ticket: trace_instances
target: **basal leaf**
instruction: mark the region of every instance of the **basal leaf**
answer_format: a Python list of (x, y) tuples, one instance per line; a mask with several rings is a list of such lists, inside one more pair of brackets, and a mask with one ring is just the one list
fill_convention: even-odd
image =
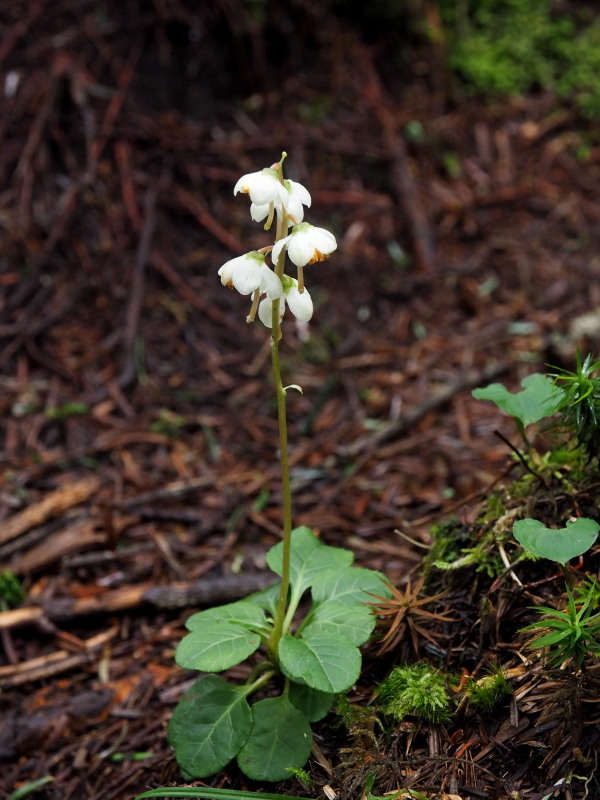
[(224, 605), (215, 607), (193, 614), (186, 622), (186, 627), (191, 631), (201, 630), (207, 623), (227, 621), (237, 623), (250, 630), (268, 632), (269, 628), (264, 612), (260, 605), (248, 599)]
[(555, 413), (563, 393), (555, 386), (553, 381), (549, 376), (538, 373), (534, 373), (523, 379), (521, 383), (523, 390), (513, 394), (502, 384), (496, 383), (471, 391), (474, 398), (493, 401), (502, 411), (518, 419), (525, 426), (538, 421)]
[(303, 636), (316, 632), (321, 632), (325, 634), (331, 633), (342, 636), (358, 647), (367, 641), (376, 624), (376, 619), (368, 606), (355, 603), (347, 605), (334, 601), (326, 601), (319, 604), (310, 615), (310, 621), (303, 630)]
[(252, 727), (246, 743), (238, 754), (238, 763), (242, 771), (250, 778), (256, 780), (279, 781), (290, 777), (289, 768), (301, 769), (309, 757), (312, 744), (312, 734), (309, 722), (305, 715), (284, 696), (280, 696), (259, 701), (252, 706)]
[(569, 560), (586, 552), (595, 543), (600, 526), (595, 520), (582, 518), (567, 522), (566, 527), (558, 530), (546, 528), (541, 521), (533, 519), (526, 519), (515, 522), (513, 526), (513, 534), (522, 547), (534, 555), (556, 561), (564, 565)]
[(322, 719), (330, 710), (333, 704), (335, 698), (335, 694), (316, 690), (304, 685), (294, 682), (290, 682), (288, 696), (291, 703), (302, 712), (310, 722), (316, 722)]
[(282, 637), (279, 644), (279, 657), (282, 670), (292, 680), (297, 679), (318, 691), (336, 693), (346, 690), (355, 683), (360, 674), (361, 658), (359, 649), (342, 636), (316, 631), (307, 634), (298, 639), (289, 635)]
[(261, 645), (261, 638), (259, 634), (251, 632), (241, 624), (226, 620), (222, 621), (210, 620), (197, 629), (186, 635), (181, 641), (176, 649), (175, 658), (177, 664), (186, 669), (193, 669), (209, 672), (225, 670), (243, 661)]
[(248, 738), (252, 724), (251, 711), (242, 688), (233, 686), (217, 675), (204, 675), (183, 696), (174, 711), (168, 727), (169, 744), (173, 747), (179, 765), (186, 779), (204, 778), (219, 771), (238, 754)]
[(253, 593), (245, 599), (249, 601), (263, 609), (273, 616), (275, 615), (280, 589), (281, 583), (277, 582), (271, 586)]
[(345, 604), (362, 604), (371, 602), (374, 594), (386, 598), (391, 597), (391, 592), (382, 574), (376, 571), (357, 567), (342, 567), (344, 568), (331, 569), (321, 575), (318, 583), (314, 585), (311, 593), (315, 604), (327, 601)]
[[(327, 546), (321, 543), (308, 527), (303, 526), (292, 531), (291, 540), (290, 578), (294, 594), (299, 596), (321, 578), (323, 572), (329, 569), (349, 566), (353, 560), (353, 553), (346, 549)], [(276, 574), (281, 575), (283, 550), (283, 546), (281, 542), (268, 551), (267, 562), (269, 566)]]

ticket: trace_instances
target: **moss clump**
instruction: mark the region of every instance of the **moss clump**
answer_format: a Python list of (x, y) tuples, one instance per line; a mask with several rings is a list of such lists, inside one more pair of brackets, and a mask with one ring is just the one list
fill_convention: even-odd
[(456, 0), (439, 0), (449, 46), (449, 66), (472, 90), (502, 94), (521, 94), (534, 89), (553, 90), (561, 97), (572, 98), (582, 113), (589, 118), (600, 117), (600, 20), (593, 18), (590, 9), (580, 9), (573, 13), (556, 13), (551, 0)]
[(467, 682), (465, 692), (470, 706), (480, 711), (485, 712), (491, 711), (508, 695), (512, 693), (512, 688), (500, 668), (492, 668), (489, 674), (477, 679), (469, 678)]
[(425, 663), (397, 666), (381, 684), (377, 692), (379, 703), (385, 713), (400, 721), (409, 714), (430, 723), (439, 723), (449, 721), (451, 714), (451, 703), (447, 687), (447, 676)]

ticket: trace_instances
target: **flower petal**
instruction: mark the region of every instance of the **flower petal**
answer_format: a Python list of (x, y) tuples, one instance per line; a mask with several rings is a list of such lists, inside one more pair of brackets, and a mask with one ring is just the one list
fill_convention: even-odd
[[(273, 303), (268, 297), (261, 301), (258, 307), (258, 316), (260, 320), (267, 328), (271, 329), (273, 320), (272, 315), (272, 309)], [(280, 302), (280, 322), (283, 317), (285, 309), (285, 299), (283, 296)]]
[(279, 259), (280, 255), (282, 249), (287, 246), (293, 236), (290, 234), (276, 242), (271, 252), (271, 259), (273, 264), (276, 265)]
[(254, 253), (250, 253), (233, 260), (231, 276), (231, 281), (238, 292), (243, 295), (248, 295), (255, 291), (260, 286), (261, 280), (261, 268), (264, 263), (264, 256)]
[(296, 319), (302, 322), (308, 322), (311, 318), (313, 314), (313, 302), (306, 288), (301, 294), (298, 290), (297, 286), (292, 286), (285, 294), (285, 299)]
[(283, 293), (283, 288), (280, 278), (264, 263), (261, 268), (261, 279), (260, 288), (261, 292), (266, 292), (268, 297), (272, 300), (279, 298)]

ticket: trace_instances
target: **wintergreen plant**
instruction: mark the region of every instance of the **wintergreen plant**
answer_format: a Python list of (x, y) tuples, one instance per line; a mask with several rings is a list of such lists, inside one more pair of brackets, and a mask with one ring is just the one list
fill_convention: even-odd
[[(303, 221), (304, 207), (312, 204), (309, 192), (301, 185), (282, 176), (285, 155), (272, 167), (241, 177), (233, 191), (249, 194), (251, 217), (269, 229), (276, 218), (275, 244), (230, 260), (219, 269), (221, 282), (252, 298), (248, 323), (258, 317), (271, 332), (271, 362), (277, 398), (283, 512), (282, 540), (267, 553), (267, 564), (281, 581), (240, 601), (196, 613), (186, 622), (189, 632), (176, 648), (176, 662), (183, 668), (205, 672), (186, 693), (175, 709), (169, 725), (169, 739), (185, 778), (207, 778), (235, 758), (243, 772), (252, 779), (275, 781), (290, 777), (290, 771), (302, 769), (310, 753), (312, 737), (310, 724), (327, 715), (336, 694), (347, 689), (358, 679), (361, 668), (360, 646), (367, 641), (377, 621), (367, 604), (369, 594), (390, 595), (380, 573), (351, 566), (354, 557), (350, 550), (325, 546), (306, 526), (293, 530), (286, 419), (286, 392), (281, 375), (279, 346), (282, 335), (282, 319), (286, 307), (303, 323), (312, 318), (313, 304), (304, 282), (304, 266), (322, 261), (337, 248), (332, 233)], [(243, 662), (250, 658), (247, 681), (236, 686), (217, 674)], [(296, 278), (284, 273), (286, 255), (297, 269)]]
[(532, 607), (538, 613), (544, 615), (544, 619), (526, 626), (522, 631), (543, 629), (550, 632), (532, 641), (528, 646), (535, 649), (550, 648), (547, 657), (550, 665), (557, 667), (570, 660), (574, 661), (577, 666), (581, 666), (586, 655), (590, 654), (596, 656), (600, 655), (600, 613), (592, 614), (596, 607), (593, 602), (597, 595), (595, 587), (591, 587), (587, 595), (579, 607), (571, 591), (567, 585), (567, 607), (561, 611), (548, 607)]

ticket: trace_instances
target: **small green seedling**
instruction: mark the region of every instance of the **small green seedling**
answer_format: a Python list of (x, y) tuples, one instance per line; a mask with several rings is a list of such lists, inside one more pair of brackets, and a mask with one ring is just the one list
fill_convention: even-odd
[(600, 527), (596, 521), (585, 518), (579, 518), (568, 521), (565, 528), (559, 529), (549, 529), (540, 521), (528, 518), (515, 522), (513, 526), (513, 534), (521, 546), (530, 553), (535, 556), (555, 561), (563, 566), (571, 559), (587, 552), (596, 541)]
[(595, 592), (591, 589), (579, 609), (570, 588), (566, 588), (568, 598), (567, 607), (561, 611), (548, 607), (532, 607), (537, 613), (545, 615), (546, 618), (525, 627), (522, 631), (543, 629), (551, 631), (535, 640), (527, 646), (534, 649), (551, 648), (547, 658), (551, 666), (557, 667), (572, 659), (580, 667), (586, 655), (600, 656), (600, 613), (592, 614)]
[(565, 428), (574, 432), (579, 446), (584, 450), (589, 459), (597, 457), (600, 449), (600, 376), (593, 377), (594, 373), (600, 372), (600, 361), (594, 361), (590, 353), (582, 363), (578, 352), (576, 358), (576, 369), (573, 373), (562, 369), (557, 373), (551, 375), (562, 396), (557, 410), (561, 415)]
[(562, 392), (549, 376), (538, 373), (534, 373), (524, 378), (521, 383), (523, 390), (516, 393), (510, 392), (503, 384), (495, 383), (472, 391), (472, 396), (478, 399), (489, 400), (497, 405), (503, 411), (513, 418), (528, 451), (530, 451), (531, 446), (525, 432), (526, 427), (556, 413), (563, 396)]

